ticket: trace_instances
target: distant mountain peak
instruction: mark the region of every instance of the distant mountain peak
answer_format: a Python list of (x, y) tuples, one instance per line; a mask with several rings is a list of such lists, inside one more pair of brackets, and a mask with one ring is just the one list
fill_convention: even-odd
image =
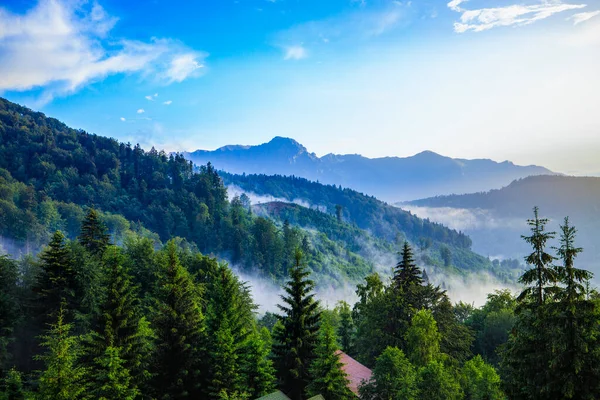
[(268, 142), (260, 146), (270, 149), (281, 150), (288, 150), (300, 152), (307, 152), (307, 149), (301, 144), (292, 138), (284, 137), (280, 136), (276, 136)]

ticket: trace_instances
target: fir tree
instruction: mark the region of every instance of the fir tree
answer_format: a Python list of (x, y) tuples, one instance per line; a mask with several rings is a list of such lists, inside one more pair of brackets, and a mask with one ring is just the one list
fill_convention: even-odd
[(87, 371), (79, 365), (80, 347), (78, 338), (70, 335), (71, 325), (64, 322), (64, 309), (60, 306), (56, 322), (43, 338), (42, 346), (46, 348), (46, 354), (37, 357), (45, 364), (45, 370), (40, 374), (38, 394), (40, 399), (49, 400), (75, 400), (84, 398), (88, 389), (84, 383)]
[(46, 323), (56, 319), (57, 313), (64, 303), (64, 316), (70, 315), (76, 307), (75, 301), (75, 297), (78, 287), (76, 272), (70, 251), (65, 242), (65, 237), (60, 231), (56, 231), (47, 247), (42, 253), (40, 257), (41, 265), (41, 270), (37, 278), (34, 290), (38, 295), (37, 307), (42, 323)]
[(422, 277), (422, 273), (415, 263), (412, 250), (409, 244), (405, 240), (401, 254), (401, 259), (394, 271), (393, 281), (396, 287), (405, 291), (409, 287), (415, 285), (422, 285), (423, 282)]
[(319, 305), (314, 299), (313, 289), (315, 284), (308, 279), (309, 273), (302, 264), (302, 253), (298, 250), (295, 256), (295, 265), (290, 271), (290, 279), (284, 288), (287, 295), (281, 297), (285, 305), (277, 305), (284, 314), (278, 317), (281, 323), (281, 328), (274, 331), (274, 344), (273, 349), (280, 386), (285, 393), (293, 400), (301, 400), (306, 387), (312, 379), (309, 369), (315, 356), (315, 349), (319, 328), (320, 313), (318, 309)]
[(520, 301), (530, 297), (534, 304), (541, 306), (544, 302), (545, 298), (545, 294), (549, 291), (548, 284), (554, 284), (557, 280), (556, 274), (550, 264), (555, 258), (544, 250), (548, 241), (555, 236), (555, 232), (548, 232), (544, 229), (549, 220), (540, 218), (538, 207), (534, 207), (534, 219), (528, 219), (527, 222), (530, 227), (531, 232), (531, 236), (522, 236), (523, 239), (532, 246), (533, 250), (525, 259), (528, 265), (533, 266), (520, 277), (519, 282), (525, 285), (531, 285), (524, 290), (519, 297)]
[(25, 400), (30, 398), (29, 394), (24, 390), (22, 379), (22, 374), (13, 367), (9, 370), (3, 380), (3, 383), (0, 388), (3, 389), (0, 393), (0, 400)]
[(81, 233), (79, 237), (79, 241), (82, 245), (85, 248), (93, 255), (98, 255), (102, 254), (109, 244), (110, 238), (107, 232), (106, 226), (101, 222), (98, 213), (95, 209), (90, 208), (82, 223), (81, 229)]
[(198, 373), (200, 360), (205, 342), (204, 329), (204, 317), (199, 306), (199, 297), (195, 286), (187, 271), (179, 264), (174, 241), (172, 240), (167, 243), (161, 274), (159, 278), (156, 299), (157, 303), (152, 323), (156, 337), (156, 349), (153, 361), (153, 371), (155, 375), (151, 382), (154, 388), (156, 398), (163, 399), (197, 398), (199, 378)]
[(104, 277), (103, 281), (104, 295), (100, 307), (99, 315), (94, 319), (91, 332), (86, 343), (88, 360), (97, 363), (97, 358), (104, 360), (109, 356), (107, 352), (110, 347), (114, 348), (111, 354), (118, 352), (118, 358), (122, 362), (122, 366), (133, 379), (128, 380), (133, 386), (142, 384), (146, 380), (147, 370), (149, 339), (142, 328), (142, 316), (137, 295), (137, 288), (132, 284), (130, 275), (123, 265), (123, 258), (116, 246), (106, 250), (103, 259), (103, 267)]
[(307, 387), (307, 394), (309, 397), (321, 394), (325, 399), (338, 400), (349, 400), (355, 398), (355, 396), (348, 387), (349, 382), (346, 374), (342, 368), (343, 364), (340, 360), (339, 349), (336, 342), (336, 337), (333, 327), (329, 324), (323, 324), (320, 329), (319, 342), (316, 348), (316, 357), (311, 366), (312, 381)]

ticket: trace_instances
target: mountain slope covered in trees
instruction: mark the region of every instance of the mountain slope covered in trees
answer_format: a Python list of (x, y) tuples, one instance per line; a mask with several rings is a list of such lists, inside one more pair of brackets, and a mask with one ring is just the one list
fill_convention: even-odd
[(269, 142), (255, 146), (226, 146), (213, 151), (200, 150), (183, 154), (189, 159), (198, 164), (213, 163), (216, 168), (232, 173), (269, 174), (292, 175), (329, 184), (340, 185), (366, 193), (391, 202), (416, 199), (436, 195), (456, 193), (466, 193), (503, 187), (515, 179), (533, 175), (552, 173), (545, 168), (537, 166), (519, 166), (507, 161), (499, 163), (486, 159), (467, 160), (450, 158), (428, 151), (407, 158), (389, 157), (371, 159), (358, 155), (342, 155), (330, 154), (319, 157), (291, 138), (276, 137)]

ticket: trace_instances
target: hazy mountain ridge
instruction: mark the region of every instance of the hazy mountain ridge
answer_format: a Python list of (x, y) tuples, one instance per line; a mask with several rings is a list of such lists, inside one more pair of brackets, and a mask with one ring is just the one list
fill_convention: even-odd
[(302, 145), (293, 139), (280, 137), (276, 137), (269, 142), (255, 146), (226, 146), (213, 151), (199, 150), (183, 154), (197, 164), (213, 163), (218, 169), (237, 174), (269, 174), (292, 175), (328, 184), (341, 185), (369, 194), (390, 202), (455, 193), (468, 193), (503, 187), (514, 180), (532, 175), (552, 174), (553, 172), (543, 167), (533, 165), (527, 166), (519, 166), (507, 161), (499, 163), (488, 159), (455, 159), (427, 151), (405, 158), (395, 157), (369, 158), (356, 154), (339, 155), (331, 153), (320, 157), (310, 152)]
[(515, 181), (502, 189), (470, 194), (433, 197), (399, 204), (402, 208), (408, 208), (422, 218), (429, 218), (452, 227), (463, 229), (472, 238), (474, 250), (482, 254), (522, 257), (528, 249), (527, 245), (520, 239), (520, 235), (527, 232), (525, 219), (532, 217), (532, 207), (539, 206), (541, 216), (550, 218), (549, 228), (556, 231), (566, 215), (570, 218), (570, 222), (578, 229), (577, 242), (585, 250), (577, 260), (596, 272), (600, 272), (600, 244), (597, 240), (600, 223), (600, 177), (550, 176), (533, 176)]

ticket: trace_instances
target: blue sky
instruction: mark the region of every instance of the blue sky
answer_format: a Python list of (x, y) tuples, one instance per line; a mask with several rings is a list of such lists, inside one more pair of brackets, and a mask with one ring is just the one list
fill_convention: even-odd
[(228, 144), (259, 144), (277, 135), (293, 137), (319, 156), (328, 153), (359, 153), (370, 157), (411, 155), (426, 149), (454, 157), (508, 159), (523, 164), (539, 163), (557, 171), (582, 174), (600, 173), (597, 155), (600, 150), (600, 0), (577, 1), (541, 0), (398, 1), (384, 0), (226, 0), (201, 1), (157, 0), (148, 2), (63, 0), (7, 1), (0, 4), (0, 96), (25, 104), (78, 128), (130, 142), (171, 150), (211, 149)]

